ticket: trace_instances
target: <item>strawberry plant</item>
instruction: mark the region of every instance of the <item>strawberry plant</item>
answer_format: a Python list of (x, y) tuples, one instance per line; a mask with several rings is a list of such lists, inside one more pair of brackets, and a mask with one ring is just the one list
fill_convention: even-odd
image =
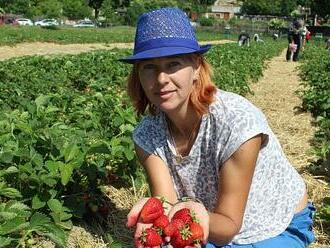
[[(310, 111), (315, 119), (315, 122), (318, 126), (318, 130), (315, 134), (314, 141), (314, 151), (318, 158), (311, 168), (311, 169), (314, 174), (318, 174), (324, 176), (329, 185), (329, 181), (330, 175), (329, 171), (330, 151), (330, 90), (330, 74), (329, 70), (330, 66), (330, 53), (324, 48), (323, 44), (315, 43), (310, 43), (304, 51), (302, 58), (303, 58), (303, 62), (300, 67), (300, 75), (303, 80), (302, 84), (303, 88), (298, 93), (302, 99), (302, 108), (307, 111)], [(330, 223), (330, 197), (325, 197), (321, 208), (317, 215), (326, 223)]]

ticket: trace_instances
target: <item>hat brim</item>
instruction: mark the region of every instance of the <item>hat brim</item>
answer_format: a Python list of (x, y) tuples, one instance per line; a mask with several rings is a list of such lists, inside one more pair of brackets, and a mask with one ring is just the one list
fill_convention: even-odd
[(210, 43), (209, 45), (204, 45), (200, 46), (197, 50), (192, 48), (182, 47), (164, 47), (152, 49), (147, 50), (118, 60), (120, 61), (128, 63), (134, 63), (138, 61), (143, 60), (161, 57), (167, 57), (171, 56), (187, 54), (194, 53), (202, 53), (200, 54), (207, 52), (211, 47)]

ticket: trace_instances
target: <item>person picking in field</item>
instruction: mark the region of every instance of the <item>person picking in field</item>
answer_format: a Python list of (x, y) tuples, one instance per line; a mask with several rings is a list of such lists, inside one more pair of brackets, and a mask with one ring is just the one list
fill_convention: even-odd
[[(127, 226), (136, 228), (134, 238), (135, 247), (174, 247), (173, 242), (181, 241), (176, 247), (193, 247), (185, 244), (185, 240), (191, 238), (192, 231), (185, 232), (186, 236), (172, 238), (175, 233), (187, 231), (187, 225), (178, 220), (175, 228), (168, 231), (169, 222), (173, 224), (174, 216), (189, 209), (199, 221), (202, 231), (201, 246), (209, 248), (221, 247), (232, 248), (262, 248), (281, 247), (290, 248), (307, 247), (314, 239), (312, 227), (315, 208), (308, 200), (304, 181), (285, 156), (278, 140), (269, 126), (263, 113), (244, 97), (217, 88), (211, 79), (211, 67), (203, 55), (212, 47), (208, 45), (200, 46), (186, 14), (178, 8), (161, 8), (141, 15), (137, 25), (133, 55), (120, 59), (133, 65), (128, 81), (128, 91), (138, 115), (145, 116), (134, 130), (133, 137), (136, 148), (136, 153), (147, 174), (152, 197), (142, 199), (134, 205), (127, 217)], [(166, 231), (161, 239), (155, 230), (156, 223)], [(164, 197), (168, 203), (165, 209), (156, 197)]]
[(297, 20), (295, 20), (291, 25), (288, 32), (288, 46), (286, 56), (286, 60), (289, 61), (298, 61), (299, 57), (299, 53), (301, 46), (302, 39), (300, 30), (302, 27), (302, 23)]

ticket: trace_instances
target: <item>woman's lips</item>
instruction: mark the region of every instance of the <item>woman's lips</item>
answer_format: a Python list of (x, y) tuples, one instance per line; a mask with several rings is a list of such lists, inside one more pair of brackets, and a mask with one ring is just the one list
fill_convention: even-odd
[(175, 91), (163, 91), (158, 93), (161, 99), (165, 100), (170, 98)]

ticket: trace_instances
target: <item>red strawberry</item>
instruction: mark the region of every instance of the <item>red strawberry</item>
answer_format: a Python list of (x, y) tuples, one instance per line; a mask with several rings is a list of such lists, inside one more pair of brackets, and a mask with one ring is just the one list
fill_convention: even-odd
[(147, 200), (147, 201), (144, 205), (141, 211), (140, 216), (142, 220), (143, 223), (153, 223), (153, 221), (164, 214), (164, 209), (162, 203), (158, 198), (152, 197)]
[(185, 223), (180, 219), (173, 219), (175, 220), (171, 219), (173, 220), (165, 227), (164, 232), (165, 235), (171, 237), (175, 232), (175, 231), (179, 230), (184, 227)]
[(203, 238), (204, 235), (202, 226), (199, 223), (193, 222), (189, 225), (190, 232), (191, 234), (190, 238), (193, 242), (198, 244), (199, 243), (200, 243)]
[(159, 246), (163, 243), (162, 238), (160, 235), (155, 229), (151, 228), (146, 228), (142, 233), (140, 237), (140, 240), (142, 244), (146, 247), (150, 247)]
[(189, 208), (183, 208), (178, 211), (173, 215), (172, 219), (179, 219), (183, 220), (185, 224), (189, 224), (189, 223), (193, 222), (193, 215)]
[(175, 231), (173, 235), (171, 237), (171, 245), (175, 248), (183, 248), (192, 244), (192, 240), (190, 238), (191, 235), (189, 230), (189, 226), (185, 226), (180, 229)]
[(160, 230), (162, 235), (162, 232), (163, 234), (165, 228), (169, 225), (169, 220), (167, 216), (165, 215), (163, 215), (161, 216), (154, 221), (153, 226), (154, 227)]

